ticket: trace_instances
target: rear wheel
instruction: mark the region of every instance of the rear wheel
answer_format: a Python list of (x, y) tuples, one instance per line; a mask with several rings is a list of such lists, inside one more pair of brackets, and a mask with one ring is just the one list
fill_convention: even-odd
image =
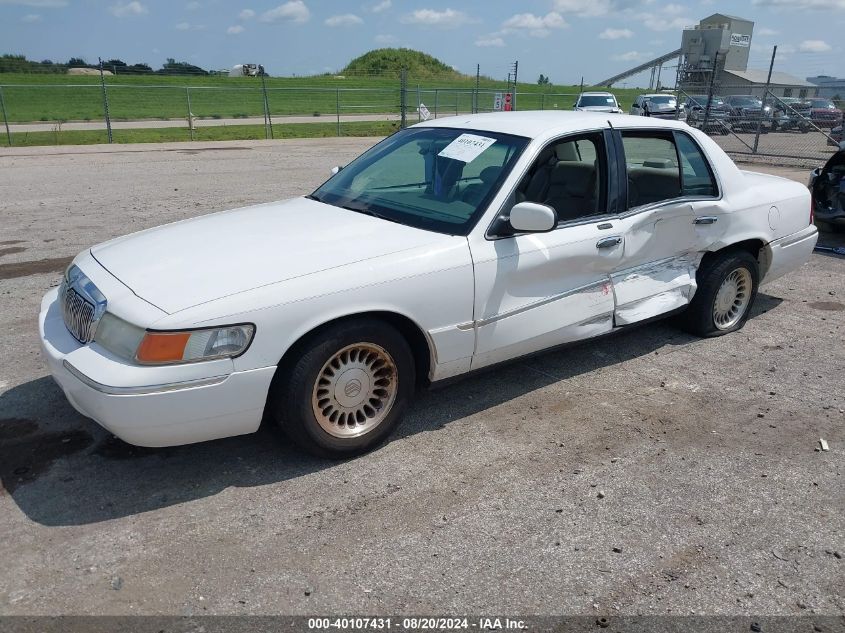
[(747, 319), (756, 296), (759, 278), (759, 271), (757, 260), (748, 252), (741, 250), (734, 250), (720, 254), (706, 262), (699, 270), (697, 276), (698, 288), (694, 297), (683, 317), (684, 328), (691, 333), (706, 337), (719, 336), (742, 328)]
[(410, 347), (401, 334), (388, 323), (376, 320), (353, 320), (339, 323), (320, 332), (297, 351), (298, 357), (279, 370), (272, 387), (270, 412), (273, 419), (296, 444), (311, 453), (323, 457), (343, 458), (363, 453), (383, 441), (397, 425), (413, 395), (415, 380), (414, 360)]

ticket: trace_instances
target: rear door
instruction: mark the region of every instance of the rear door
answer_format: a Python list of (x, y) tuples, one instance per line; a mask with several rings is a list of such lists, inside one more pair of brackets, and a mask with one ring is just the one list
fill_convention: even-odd
[(621, 167), (627, 175), (627, 199), (626, 210), (619, 219), (624, 238), (624, 251), (618, 266), (611, 275), (615, 297), (615, 325), (626, 325), (663, 314), (682, 307), (689, 303), (696, 289), (696, 271), (703, 252), (718, 238), (724, 224), (719, 224), (720, 211), (718, 190), (709, 165), (695, 142), (685, 133), (667, 129), (647, 130), (636, 129), (619, 131), (616, 138), (625, 161)]

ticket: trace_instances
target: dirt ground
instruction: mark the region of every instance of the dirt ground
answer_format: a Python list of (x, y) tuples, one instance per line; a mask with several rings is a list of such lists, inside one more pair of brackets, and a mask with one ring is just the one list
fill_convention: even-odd
[[(845, 437), (845, 258), (817, 254), (799, 271), (762, 289), (748, 325), (738, 333), (712, 340), (696, 340), (664, 321), (504, 366), (422, 395), (390, 443), (371, 454), (343, 463), (304, 457), (271, 432), (186, 447), (153, 450), (129, 447), (74, 411), (51, 380), (39, 355), (36, 318), (40, 299), (73, 255), (92, 244), (131, 231), (216, 210), (303, 194), (374, 141), (366, 139), (321, 139), (274, 142), (0, 150), (0, 614), (231, 614), (416, 613), (840, 615), (845, 611), (845, 482), (843, 476)], [(766, 169), (804, 182), (807, 171)], [(830, 452), (817, 452), (820, 437), (828, 440)]]

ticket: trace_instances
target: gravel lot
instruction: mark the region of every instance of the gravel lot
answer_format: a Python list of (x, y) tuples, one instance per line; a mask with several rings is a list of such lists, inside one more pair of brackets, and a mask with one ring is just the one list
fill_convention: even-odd
[[(73, 255), (95, 242), (157, 224), (239, 205), (299, 195), (319, 183), (333, 164), (342, 164), (372, 143), (372, 139), (324, 139), (274, 142), (0, 150), (0, 614), (318, 614), (322, 613), (721, 614), (841, 615), (845, 610), (845, 489), (843, 451), (845, 444), (845, 283), (845, 258), (817, 254), (799, 271), (764, 288), (745, 330), (716, 340), (697, 340), (661, 322), (516, 363), (423, 394), (391, 443), (371, 454), (349, 462), (327, 462), (300, 455), (272, 432), (180, 448), (158, 450), (130, 448), (73, 411), (46, 373), (38, 351), (36, 316), (40, 298)], [(805, 181), (808, 172), (766, 169)], [(815, 452), (820, 436), (830, 443), (830, 452)]]

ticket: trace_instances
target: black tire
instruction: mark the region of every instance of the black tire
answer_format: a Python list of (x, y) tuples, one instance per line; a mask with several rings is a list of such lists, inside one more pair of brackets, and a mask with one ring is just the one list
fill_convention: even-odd
[[(376, 319), (356, 319), (341, 322), (323, 329), (291, 352), (297, 355), (288, 362), (283, 361), (271, 386), (268, 410), (269, 416), (296, 445), (314, 455), (327, 458), (347, 458), (366, 452), (385, 440), (401, 420), (415, 391), (415, 365), (412, 351), (404, 337), (389, 323)], [(389, 372), (395, 391), (387, 412), (373, 428), (357, 436), (338, 437), (327, 432), (318, 420), (312, 400), (316, 393), (318, 379), (322, 376), (328, 362), (340, 352), (350, 348), (355, 350), (356, 358), (365, 356), (359, 349), (381, 349), (393, 363), (393, 369)], [(339, 432), (356, 425), (345, 425), (342, 421), (334, 427)], [(378, 416), (382, 410), (370, 407)], [(324, 424), (329, 421), (323, 416)], [(344, 410), (338, 405), (337, 410)]]
[[(689, 306), (682, 316), (681, 322), (684, 329), (693, 334), (704, 337), (720, 336), (741, 329), (747, 320), (757, 294), (759, 279), (759, 267), (756, 259), (747, 251), (736, 249), (717, 254), (706, 260), (697, 273), (698, 288)], [(727, 327), (718, 326), (714, 315), (717, 295), (725, 279), (739, 269), (744, 269), (750, 277), (750, 288), (747, 292), (748, 300), (738, 320)]]

